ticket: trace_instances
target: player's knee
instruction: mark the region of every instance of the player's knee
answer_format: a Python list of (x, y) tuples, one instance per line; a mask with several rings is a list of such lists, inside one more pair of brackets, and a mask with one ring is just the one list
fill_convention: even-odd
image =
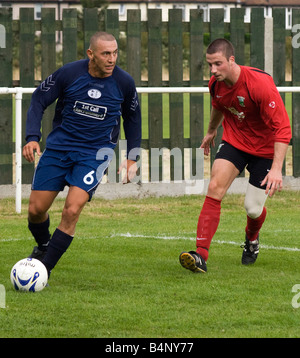
[(254, 219), (258, 218), (261, 214), (263, 210), (264, 205), (260, 205), (260, 204), (254, 202), (250, 202), (245, 200), (244, 206), (247, 214), (250, 218)]
[(224, 196), (226, 193), (226, 189), (219, 185), (219, 183), (215, 180), (212, 179), (209, 184), (207, 194), (209, 196), (219, 200), (222, 200)]
[(264, 190), (256, 187), (250, 184), (249, 183), (245, 197), (244, 206), (245, 209), (247, 214), (250, 218), (254, 219), (258, 218), (261, 214), (262, 213), (267, 196)]
[(80, 214), (81, 210), (75, 206), (65, 206), (62, 213), (62, 219), (67, 221), (70, 222), (77, 222), (78, 219)]
[(44, 208), (42, 205), (38, 205), (38, 203), (34, 202), (30, 202), (28, 208), (28, 217), (29, 221), (34, 222), (42, 220), (42, 219), (45, 215), (47, 211), (46, 212)]

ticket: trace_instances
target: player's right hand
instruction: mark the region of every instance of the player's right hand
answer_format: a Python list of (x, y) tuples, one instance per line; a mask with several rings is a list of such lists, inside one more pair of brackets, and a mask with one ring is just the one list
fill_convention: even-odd
[(38, 152), (37, 153), (40, 157), (41, 153), (39, 143), (35, 141), (30, 141), (32, 142), (28, 142), (23, 148), (23, 155), (25, 159), (29, 162), (34, 162), (35, 158), (34, 152)]
[(202, 143), (200, 147), (204, 149), (204, 155), (209, 155), (210, 150), (210, 146), (214, 147), (215, 145), (215, 140), (214, 140), (216, 136), (217, 131), (212, 132), (214, 133), (207, 133), (207, 135), (203, 138)]

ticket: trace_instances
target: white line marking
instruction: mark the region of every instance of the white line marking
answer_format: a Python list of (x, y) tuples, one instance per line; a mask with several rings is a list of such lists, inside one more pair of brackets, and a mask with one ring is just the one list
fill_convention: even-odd
[[(173, 236), (157, 235), (159, 236), (147, 235), (135, 234), (127, 233), (123, 234), (121, 233), (119, 234), (112, 234), (111, 237), (140, 238), (150, 238), (168, 240), (184, 240), (195, 241), (196, 243), (196, 238), (194, 237), (177, 236)], [(295, 248), (278, 246), (260, 244), (260, 247), (266, 249), (285, 251), (291, 251), (300, 252), (300, 248), (294, 247)], [(239, 246), (243, 244), (243, 242), (228, 241), (222, 240), (217, 240), (213, 239), (211, 243), (224, 244)]]
[(4, 239), (0, 239), (0, 243), (5, 242), (11, 242), (20, 241), (24, 241), (33, 240), (33, 237), (28, 237), (26, 238), (12, 238)]
[[(195, 237), (179, 236), (154, 235), (132, 234), (128, 232), (129, 233), (114, 233), (109, 236), (115, 238), (119, 237), (124, 238), (151, 238), (165, 240), (185, 240), (197, 242)], [(300, 248), (294, 247), (287, 247), (268, 245), (260, 244), (260, 247), (264, 249), (271, 250), (285, 251), (300, 252)], [(228, 241), (222, 240), (217, 240), (213, 239), (212, 243), (219, 244), (224, 245), (222, 244), (230, 245), (239, 246), (243, 244), (243, 242)], [(0, 239), (0, 244), (5, 242), (26, 241), (30, 240), (34, 243), (33, 238), (29, 237), (24, 238), (16, 238)], [(92, 237), (88, 237), (78, 236), (77, 239), (80, 240), (98, 239), (99, 236)]]

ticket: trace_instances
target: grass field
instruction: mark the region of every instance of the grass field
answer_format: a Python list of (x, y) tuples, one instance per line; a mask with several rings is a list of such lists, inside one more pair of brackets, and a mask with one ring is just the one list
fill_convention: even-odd
[[(1, 200), (0, 235), (0, 284), (6, 288), (6, 308), (0, 308), (0, 337), (100, 337), (125, 338), (160, 337), (164, 338), (231, 337), (300, 337), (299, 327), (300, 309), (292, 307), (293, 286), (300, 283), (299, 259), (300, 255), (299, 192), (283, 192), (267, 201), (268, 215), (261, 233), (261, 250), (256, 264), (248, 268), (240, 264), (242, 249), (238, 246), (244, 242), (245, 215), (243, 209), (243, 195), (229, 195), (223, 200), (221, 221), (211, 247), (207, 274), (194, 274), (182, 268), (177, 259), (181, 251), (195, 249), (195, 231), (204, 196), (187, 196), (176, 198), (154, 198), (107, 201), (95, 199), (86, 206), (78, 223), (76, 236), (71, 246), (52, 273), (49, 287), (38, 293), (22, 293), (14, 291), (9, 279), (10, 271), (15, 262), (29, 254), (34, 246), (28, 230), (26, 216), (27, 202), (23, 201), (22, 214), (14, 214), (14, 200)], [(50, 211), (52, 232), (58, 224), (63, 201), (57, 200)]]

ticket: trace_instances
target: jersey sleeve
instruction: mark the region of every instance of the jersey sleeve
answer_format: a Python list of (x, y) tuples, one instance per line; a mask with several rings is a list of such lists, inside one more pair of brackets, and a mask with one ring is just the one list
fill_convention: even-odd
[(128, 159), (136, 161), (138, 156), (140, 155), (141, 139), (141, 113), (139, 101), (138, 96), (133, 78), (130, 75), (119, 69), (120, 70), (119, 83), (124, 96), (124, 100), (121, 107), (122, 112), (123, 124), (125, 135), (127, 142), (127, 157)]
[(259, 106), (260, 110), (260, 114), (262, 119), (267, 126), (271, 128), (274, 134), (274, 141), (288, 144), (292, 137), (290, 121), (288, 115), (281, 97), (271, 76), (267, 76), (264, 80), (264, 83), (260, 86), (256, 84), (253, 90), (253, 98)]
[(215, 93), (216, 88), (217, 84), (217, 80), (216, 80), (213, 75), (210, 79), (209, 83), (208, 85), (211, 97), (212, 106), (218, 110), (221, 111), (221, 109), (216, 100)]
[(123, 121), (123, 125), (127, 142), (127, 151), (128, 159), (137, 160), (137, 156), (140, 155), (141, 137), (141, 118), (140, 107), (138, 97), (136, 90), (129, 93), (126, 101), (123, 105), (122, 112)]
[(47, 107), (51, 104), (59, 97), (63, 87), (63, 72), (62, 68), (52, 74), (37, 87), (32, 96), (30, 106), (27, 113), (26, 130), (26, 141), (39, 141), (41, 137), (41, 123), (44, 112)]

